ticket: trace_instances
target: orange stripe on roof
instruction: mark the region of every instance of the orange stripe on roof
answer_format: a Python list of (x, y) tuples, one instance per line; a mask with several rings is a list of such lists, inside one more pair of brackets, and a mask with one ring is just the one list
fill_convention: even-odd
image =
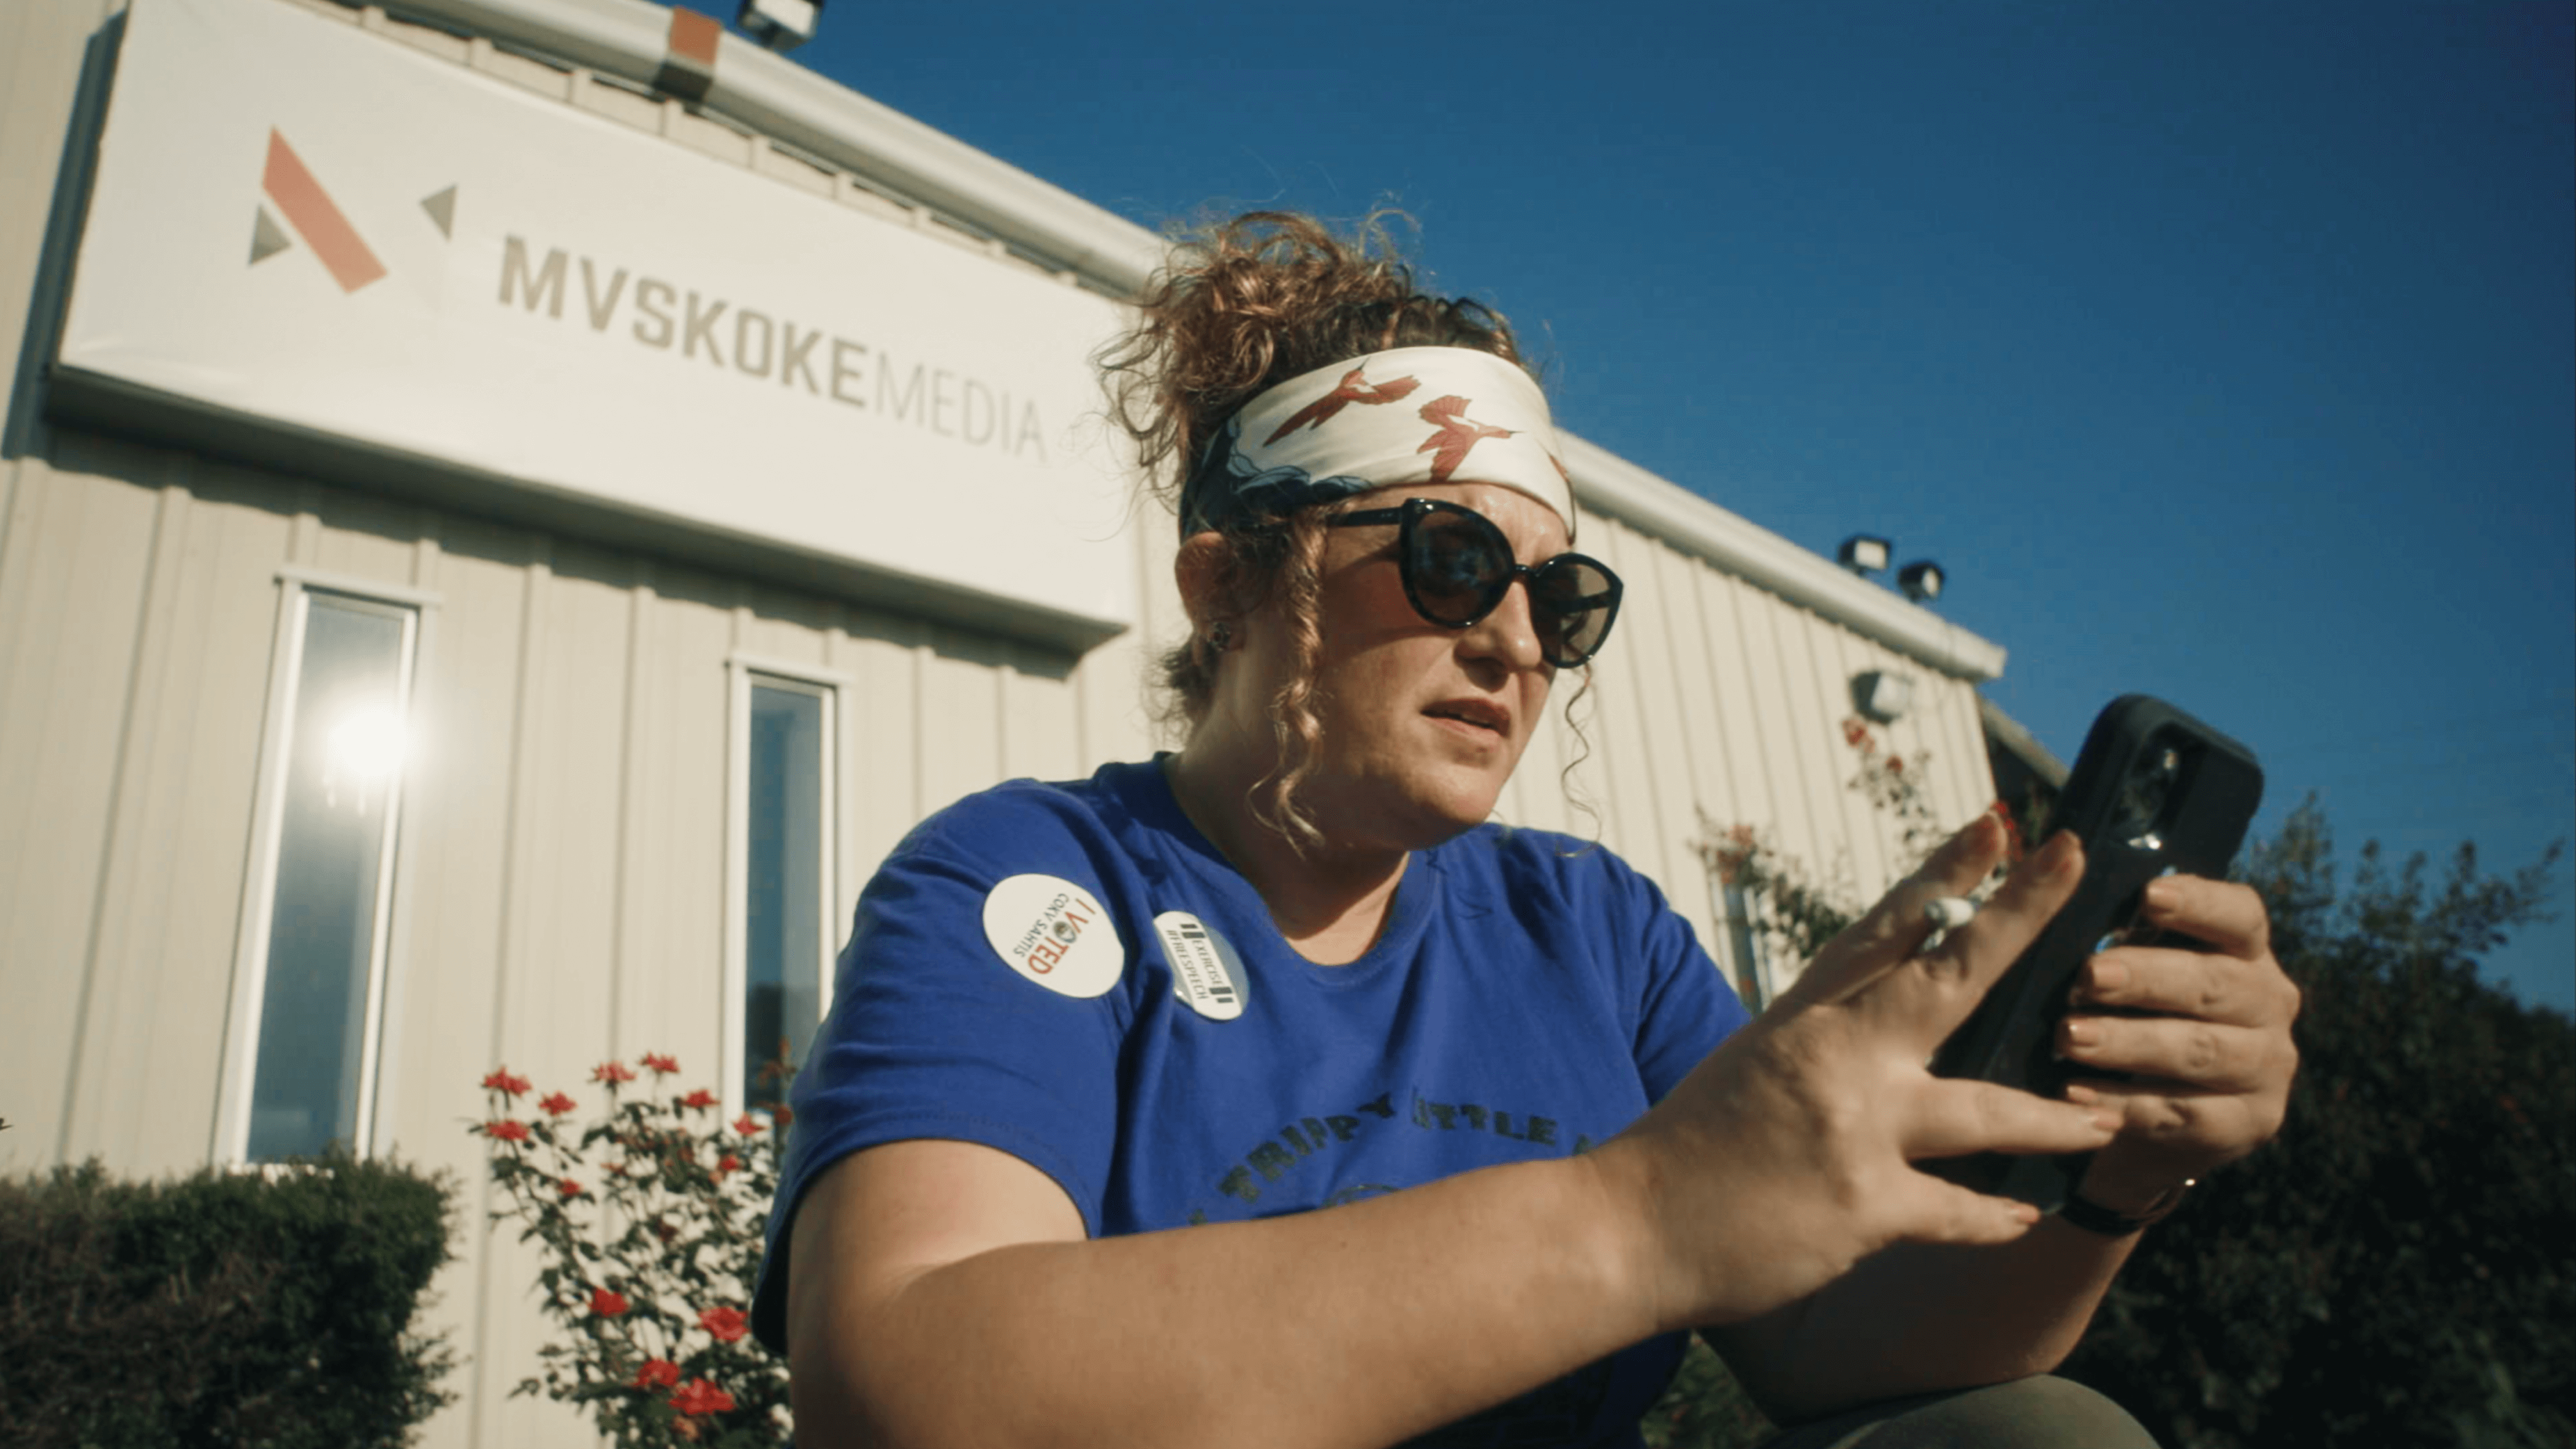
[(262, 187), (345, 292), (353, 292), (385, 275), (387, 271), (279, 133), (272, 128)]
[(672, 57), (692, 61), (712, 72), (716, 62), (716, 55), (723, 27), (713, 16), (676, 5), (672, 11), (667, 48)]

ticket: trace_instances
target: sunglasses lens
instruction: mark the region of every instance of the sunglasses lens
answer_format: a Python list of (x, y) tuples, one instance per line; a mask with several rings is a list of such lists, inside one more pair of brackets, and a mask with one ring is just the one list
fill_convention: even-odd
[(1459, 628), (1478, 620), (1493, 607), (1512, 574), (1508, 541), (1490, 522), (1471, 512), (1441, 510), (1424, 513), (1412, 520), (1407, 559), (1409, 582), (1416, 607), (1432, 621)]
[(1615, 617), (1621, 593), (1621, 583), (1602, 566), (1581, 555), (1561, 555), (1540, 567), (1530, 581), (1533, 620), (1539, 633), (1542, 650), (1550, 662), (1561, 667), (1575, 667), (1599, 649)]
[[(1472, 626), (1498, 607), (1518, 570), (1507, 536), (1484, 516), (1458, 506), (1417, 501), (1409, 504), (1404, 522), (1403, 563), (1405, 584), (1416, 609), (1430, 621), (1457, 629)], [(1599, 649), (1615, 617), (1623, 588), (1617, 578), (1597, 562), (1578, 554), (1564, 554), (1535, 567), (1528, 575), (1530, 610), (1543, 657), (1558, 668), (1577, 667)]]

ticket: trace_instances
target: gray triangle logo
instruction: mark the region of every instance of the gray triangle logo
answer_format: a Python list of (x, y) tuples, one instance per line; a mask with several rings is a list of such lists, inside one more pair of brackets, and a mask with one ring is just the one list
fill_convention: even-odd
[(444, 237), (452, 240), (453, 217), (457, 187), (452, 185), (420, 201), (420, 205), (438, 227)]
[(248, 262), (255, 264), (289, 248), (293, 243), (265, 207), (256, 208), (255, 227)]

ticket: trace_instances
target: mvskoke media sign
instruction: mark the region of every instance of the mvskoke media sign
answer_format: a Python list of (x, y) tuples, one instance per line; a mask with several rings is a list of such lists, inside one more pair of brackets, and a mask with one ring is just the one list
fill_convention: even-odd
[(63, 368), (258, 418), (904, 577), (923, 577), (1111, 632), (1133, 620), (1132, 555), (1121, 540), (1124, 478), (1088, 429), (1099, 405), (1087, 358), (1119, 321), (1107, 300), (274, 0), (134, 0), (128, 20), (60, 352)]

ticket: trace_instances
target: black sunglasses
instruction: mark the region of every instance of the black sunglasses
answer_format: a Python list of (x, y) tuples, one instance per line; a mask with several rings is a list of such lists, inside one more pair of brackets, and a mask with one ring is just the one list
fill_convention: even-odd
[(1398, 559), (1403, 587), (1418, 615), (1431, 622), (1459, 630), (1474, 626), (1500, 605), (1516, 577), (1526, 583), (1542, 658), (1560, 670), (1581, 666), (1598, 652), (1616, 616), (1624, 587), (1615, 574), (1594, 559), (1568, 551), (1535, 565), (1519, 564), (1503, 531), (1482, 515), (1457, 503), (1414, 498), (1397, 507), (1349, 512), (1328, 520), (1332, 527), (1398, 524)]

